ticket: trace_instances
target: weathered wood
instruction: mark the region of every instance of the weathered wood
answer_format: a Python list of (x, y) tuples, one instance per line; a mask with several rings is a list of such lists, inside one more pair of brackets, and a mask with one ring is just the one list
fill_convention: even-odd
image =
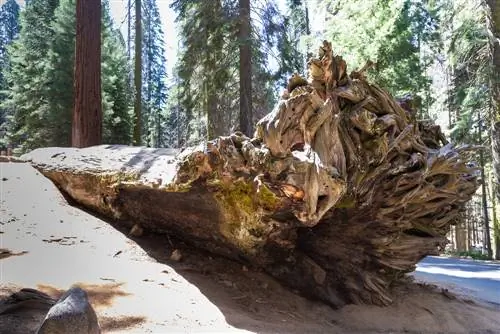
[(310, 61), (309, 80), (293, 75), (282, 98), (274, 110), (258, 122), (254, 139), (235, 133), (180, 152), (118, 146), (102, 146), (80, 150), (54, 148), (37, 150), (24, 157), (79, 202), (106, 215), (139, 223), (146, 229), (174, 233), (196, 246), (262, 268), (288, 286), (337, 306), (352, 302), (386, 305), (391, 302), (390, 285), (414, 269), (416, 263), (426, 255), (435, 254), (446, 242), (445, 234), (478, 186), (478, 169), (469, 159), (467, 146), (455, 147), (447, 143), (439, 128), (428, 121), (417, 121), (407, 101), (396, 101), (387, 92), (366, 80), (363, 72), (371, 65), (348, 76), (345, 62), (338, 56), (334, 57), (330, 44), (325, 42), (319, 52), (319, 57)]

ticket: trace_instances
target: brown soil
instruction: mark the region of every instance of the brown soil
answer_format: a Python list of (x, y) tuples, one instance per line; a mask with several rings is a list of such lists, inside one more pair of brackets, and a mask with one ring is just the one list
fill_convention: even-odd
[[(499, 309), (459, 299), (434, 287), (415, 284), (408, 284), (395, 287), (395, 304), (385, 308), (372, 306), (352, 305), (336, 310), (318, 302), (308, 300), (284, 288), (263, 273), (234, 262), (195, 250), (171, 237), (146, 234), (139, 237), (128, 238), (128, 231), (133, 222), (119, 222), (109, 223), (69, 204), (51, 183), (26, 164), (0, 163), (0, 246), (3, 254), (17, 254), (0, 258), (0, 299), (23, 287), (36, 288), (56, 298), (72, 284), (78, 284), (88, 291), (91, 302), (95, 308), (104, 333), (228, 332), (292, 333), (500, 333)], [(0, 334), (33, 333), (44, 317), (46, 309), (27, 307), (0, 316)], [(181, 255), (180, 261), (169, 260), (174, 250)]]

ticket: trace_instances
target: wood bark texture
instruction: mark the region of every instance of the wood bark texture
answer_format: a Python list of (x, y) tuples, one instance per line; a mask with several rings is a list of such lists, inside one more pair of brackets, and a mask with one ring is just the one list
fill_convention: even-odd
[[(491, 122), (491, 136), (493, 164), (495, 184), (494, 186), (497, 202), (500, 201), (500, 189), (499, 185), (500, 181), (500, 0), (488, 0), (487, 2), (489, 13), (487, 22), (490, 35), (490, 48), (492, 59), (491, 86), (493, 94)], [(497, 218), (493, 216), (494, 226), (494, 233), (496, 249), (495, 258), (500, 260), (500, 237), (498, 233), (500, 229), (499, 223)]]
[(415, 269), (417, 262), (427, 255), (434, 254), (447, 243), (446, 234), (479, 185), (479, 167), (468, 159), (473, 146), (454, 147), (446, 141), (438, 126), (417, 121), (406, 100), (399, 103), (377, 85), (367, 82), (362, 70), (348, 74), (343, 58), (333, 55), (330, 43), (324, 42), (317, 58), (309, 60), (309, 79), (294, 75), (276, 108), (259, 122), (253, 139), (238, 132), (179, 152), (166, 150), (109, 146), (101, 146), (84, 150), (39, 149), (23, 157), (81, 204), (114, 218), (141, 224), (146, 230), (173, 233), (194, 245), (262, 269), (289, 287), (338, 307), (348, 303), (391, 304), (391, 285)]
[(100, 0), (78, 0), (76, 12), (76, 38), (75, 57), (74, 80), (74, 90), (75, 94), (74, 103), (72, 131), (72, 146), (77, 147), (86, 147), (101, 144), (102, 134), (101, 78), (101, 4)]

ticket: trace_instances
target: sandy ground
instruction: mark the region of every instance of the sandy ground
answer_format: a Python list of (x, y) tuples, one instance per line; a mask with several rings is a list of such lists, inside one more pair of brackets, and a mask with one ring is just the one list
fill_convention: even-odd
[[(275, 281), (262, 273), (233, 262), (191, 249), (186, 245), (168, 236), (147, 235), (131, 238), (127, 236), (128, 229), (118, 222), (108, 223), (68, 203), (51, 182), (26, 164), (0, 163), (0, 249), (0, 298), (24, 287), (37, 288), (55, 297), (75, 283), (87, 289), (104, 333), (184, 333), (188, 332), (221, 333), (255, 332), (262, 333), (500, 333), (500, 309), (458, 299), (427, 286), (412, 284), (396, 288), (396, 302), (388, 308), (354, 305), (337, 310), (316, 302), (307, 300), (283, 288)], [(46, 311), (36, 310), (21, 310), (10, 314), (0, 315), (0, 334), (33, 333)], [(175, 248), (183, 255), (180, 262), (168, 260)]]

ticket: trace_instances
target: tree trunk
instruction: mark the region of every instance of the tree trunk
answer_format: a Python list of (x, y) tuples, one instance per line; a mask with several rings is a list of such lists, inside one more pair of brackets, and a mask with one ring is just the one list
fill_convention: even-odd
[(134, 115), (134, 124), (133, 139), (134, 145), (141, 145), (142, 109), (142, 40), (142, 22), (141, 24), (142, 17), (141, 13), (142, 7), (141, 0), (135, 0), (135, 69), (134, 74), (135, 92)]
[[(308, 36), (308, 38), (311, 34), (310, 26), (309, 7), (308, 1), (304, 1), (305, 13), (305, 20), (306, 36)], [(306, 53), (306, 64), (305, 68), (307, 71), (307, 64), (309, 60), (309, 59), (313, 57), (313, 55), (310, 49), (309, 44), (307, 49), (308, 49)]]
[(251, 51), (251, 35), (250, 12), (250, 0), (239, 0), (239, 46), (240, 64), (239, 68), (240, 80), (240, 107), (239, 124), (241, 132), (248, 136), (253, 136), (253, 120), (252, 97), (252, 74)]
[(155, 145), (154, 134), (153, 132), (155, 128), (156, 115), (153, 114), (152, 91), (152, 84), (151, 80), (152, 68), (152, 44), (153, 42), (151, 37), (152, 35), (151, 28), (152, 30), (151, 19), (152, 19), (150, 10), (149, 8), (149, 12), (146, 12), (147, 32), (146, 36), (147, 36), (146, 44), (147, 54), (146, 61), (147, 63), (146, 78), (144, 79), (147, 84), (147, 97), (146, 110), (148, 118), (148, 130), (147, 128), (148, 137), (146, 145), (151, 147)]
[(447, 143), (438, 126), (416, 120), (414, 112), (399, 104), (385, 91), (366, 80), (362, 72), (347, 73), (346, 64), (340, 56), (334, 57), (329, 43), (324, 42), (317, 59), (311, 59), (308, 80), (296, 75), (291, 78), (282, 98), (272, 112), (258, 122), (254, 139), (237, 133), (186, 149), (177, 154), (169, 150), (101, 146), (83, 151), (56, 148), (40, 149), (25, 157), (78, 202), (109, 217), (142, 224), (145, 229), (173, 233), (194, 245), (262, 269), (293, 289), (336, 306), (346, 303), (366, 303), (384, 305), (391, 303), (390, 288), (407, 273), (413, 271), (417, 262), (427, 255), (437, 255), (447, 242), (446, 234), (479, 186), (479, 168), (470, 161), (472, 146), (455, 147)]
[[(493, 93), (491, 117), (491, 139), (492, 145), (493, 167), (495, 175), (495, 193), (497, 201), (500, 201), (500, 189), (499, 185), (500, 177), (500, 96), (500, 0), (487, 0), (489, 12), (488, 19), (488, 29), (490, 33), (490, 46), (492, 57), (492, 68), (490, 84)], [(500, 238), (499, 236), (495, 235), (494, 238)], [(494, 225), (495, 230), (496, 225)]]
[(131, 9), (132, 5), (132, 0), (128, 0), (127, 3), (127, 52), (128, 58), (130, 61), (131, 57), (131, 31), (132, 13)]
[(86, 147), (100, 144), (102, 139), (102, 116), (101, 93), (101, 4), (100, 0), (78, 0), (76, 11), (76, 38), (75, 57), (74, 80), (74, 90), (75, 94), (74, 101), (72, 132), (72, 146), (77, 147)]
[(494, 172), (490, 174), (489, 183), (491, 187), (488, 192), (488, 195), (491, 201), (492, 205), (492, 210), (493, 232), (493, 239), (494, 247), (491, 248), (494, 250), (494, 260), (500, 260), (500, 223), (497, 217), (497, 202), (495, 194)]
[(481, 150), (480, 153), (481, 177), (481, 189), (482, 193), (481, 196), (482, 200), (481, 202), (482, 206), (483, 226), (483, 248), (486, 249), (487, 254), (490, 259), (492, 258), (492, 249), (491, 244), (489, 220), (488, 209), (487, 195), (485, 170), (484, 163), (484, 154)]

